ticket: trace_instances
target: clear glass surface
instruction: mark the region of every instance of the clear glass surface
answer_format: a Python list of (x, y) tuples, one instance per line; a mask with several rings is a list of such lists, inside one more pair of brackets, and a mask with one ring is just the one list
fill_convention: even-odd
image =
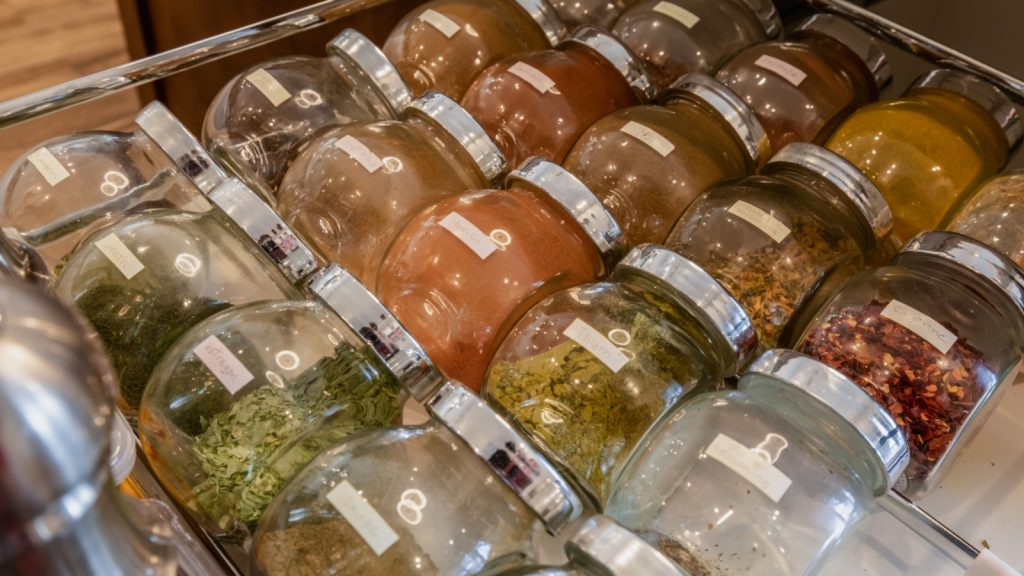
[(1018, 265), (1024, 267), (1024, 185), (1024, 172), (1017, 171), (999, 175), (989, 180), (972, 193), (959, 211), (951, 214), (945, 228), (974, 238), (995, 248), (1010, 258)]
[(585, 24), (593, 25), (609, 31), (623, 11), (640, 0), (551, 0), (550, 2), (569, 30)]

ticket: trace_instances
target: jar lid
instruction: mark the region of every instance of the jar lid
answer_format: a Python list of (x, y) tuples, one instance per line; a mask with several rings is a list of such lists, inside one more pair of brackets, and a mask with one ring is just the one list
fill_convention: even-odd
[(670, 102), (684, 95), (698, 98), (718, 114), (732, 127), (755, 166), (759, 166), (769, 157), (771, 149), (770, 141), (765, 130), (753, 111), (742, 99), (726, 86), (710, 76), (700, 73), (688, 73), (676, 80), (666, 92), (664, 100)]
[(646, 576), (687, 576), (689, 575), (655, 548), (635, 534), (605, 515), (596, 515), (587, 519), (565, 544), (566, 554), (571, 558), (584, 557), (604, 568), (608, 576), (630, 576), (639, 574)]
[(918, 88), (933, 88), (952, 92), (973, 101), (989, 113), (993, 119), (1003, 130), (1010, 148), (1014, 148), (1024, 135), (1024, 128), (1020, 116), (1012, 102), (1001, 90), (979, 77), (961, 71), (946, 69), (936, 69), (915, 81), (908, 91)]
[(109, 460), (114, 484), (118, 485), (125, 481), (133, 471), (137, 457), (135, 437), (128, 422), (120, 411), (116, 409), (111, 432), (111, 449)]
[(500, 150), (480, 124), (463, 108), (455, 101), (445, 95), (435, 91), (429, 91), (421, 97), (411, 102), (405, 109), (406, 113), (419, 115), (433, 122), (454, 138), (473, 159), (488, 181), (492, 181), (498, 178), (506, 169), (505, 159)]
[(877, 402), (857, 384), (838, 371), (808, 356), (789, 350), (775, 349), (766, 352), (753, 362), (738, 384), (740, 389), (748, 388), (749, 382), (744, 376), (751, 374), (762, 375), (793, 386), (829, 408), (854, 428), (878, 458), (878, 462), (886, 474), (886, 486), (875, 486), (877, 494), (885, 493), (897, 483), (910, 460), (909, 446), (901, 430), (886, 408)]
[(855, 205), (858, 213), (873, 233), (873, 239), (876, 244), (890, 234), (893, 226), (893, 219), (891, 211), (883, 195), (871, 180), (855, 166), (841, 156), (823, 147), (808, 143), (791, 143), (778, 152), (765, 166), (761, 173), (768, 175), (784, 165), (793, 165), (798, 166), (824, 178), (834, 185)]
[(565, 24), (551, 5), (547, 0), (515, 0), (516, 4), (526, 11), (542, 30), (546, 36), (551, 46), (555, 46), (565, 38), (567, 34), (567, 29)]
[(172, 161), (204, 194), (208, 194), (216, 187), (228, 179), (226, 172), (216, 163), (199, 142), (161, 102), (154, 101), (143, 108), (135, 118), (134, 122)]
[(425, 405), (429, 412), (463, 440), (474, 452), (523, 502), (537, 514), (551, 534), (555, 535), (571, 522), (580, 516), (583, 510), (582, 501), (564, 477), (552, 466), (548, 460), (518, 433), (485, 402), (461, 384), (449, 380)]
[(780, 37), (783, 30), (782, 22), (774, 3), (772, 0), (742, 0), (743, 3), (753, 11), (761, 22), (768, 38), (773, 39)]
[(208, 198), (215, 204), (253, 240), (284, 274), (294, 283), (303, 279), (317, 268), (318, 262), (312, 251), (291, 229), (274, 210), (255, 193), (239, 180), (231, 178), (208, 194)]
[(353, 276), (340, 266), (330, 265), (316, 274), (309, 282), (310, 290), (368, 344), (410, 395), (422, 403), (436, 393), (443, 382), (442, 376), (418, 342), (380, 301)]
[(596, 245), (602, 254), (607, 254), (619, 248), (622, 230), (612, 215), (586, 185), (562, 167), (545, 159), (535, 157), (528, 160), (517, 169), (511, 172), (506, 179), (506, 188), (518, 182), (526, 183), (546, 193), (570, 213)]
[(584, 25), (576, 28), (568, 38), (558, 46), (563, 46), (567, 44), (582, 44), (597, 53), (615, 67), (630, 86), (641, 101), (649, 101), (654, 99), (656, 95), (656, 88), (643, 63), (630, 49), (615, 37), (597, 27), (590, 25)]
[(822, 13), (812, 16), (799, 25), (794, 32), (794, 36), (805, 33), (817, 34), (829, 37), (842, 44), (856, 54), (870, 71), (879, 90), (891, 82), (893, 76), (891, 67), (886, 54), (876, 38), (848, 20), (831, 14)]
[(341, 57), (364, 72), (372, 84), (383, 97), (396, 117), (409, 104), (413, 97), (411, 92), (398, 71), (380, 48), (358, 31), (350, 28), (344, 30), (330, 41), (326, 46), (326, 50), (329, 55)]
[(727, 343), (732, 357), (723, 358), (723, 371), (726, 376), (732, 376), (749, 361), (757, 346), (757, 336), (752, 322), (742, 305), (716, 280), (697, 264), (666, 248), (651, 244), (645, 244), (633, 248), (616, 267), (616, 272), (624, 268), (639, 273), (669, 287), (680, 297), (690, 302), (694, 310), (700, 310), (705, 316), (706, 324), (713, 327), (719, 336)]

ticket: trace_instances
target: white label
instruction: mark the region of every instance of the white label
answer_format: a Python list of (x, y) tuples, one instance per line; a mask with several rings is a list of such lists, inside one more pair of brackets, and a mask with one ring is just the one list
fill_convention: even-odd
[(481, 259), (485, 259), (498, 248), (489, 236), (485, 234), (471, 222), (456, 212), (451, 212), (440, 221), (440, 225), (459, 239)]
[(675, 148), (674, 145), (654, 130), (642, 124), (630, 120), (620, 131), (634, 137), (651, 148), (663, 157), (667, 157)]
[(539, 70), (523, 62), (518, 62), (510, 67), (508, 71), (533, 86), (539, 92), (543, 94), (549, 91), (555, 86), (555, 82)]
[(359, 534), (375, 553), (379, 556), (399, 540), (398, 534), (389, 526), (387, 522), (355, 489), (348, 481), (343, 481), (327, 494), (327, 499)]
[(770, 237), (777, 243), (779, 243), (786, 239), (790, 233), (790, 229), (765, 211), (753, 205), (741, 200), (736, 202), (729, 210), (729, 212), (739, 217), (757, 228)]
[(448, 17), (432, 9), (428, 9), (419, 15), (418, 19), (428, 24), (440, 32), (448, 38), (452, 37), (460, 30), (460, 26)]
[(345, 152), (371, 174), (380, 169), (383, 165), (383, 161), (360, 141), (354, 137), (346, 135), (336, 143), (336, 147)]
[(808, 75), (798, 68), (777, 58), (767, 55), (763, 55), (755, 61), (755, 65), (772, 72), (778, 75), (790, 83), (794, 86), (799, 86)]
[(719, 434), (705, 451), (708, 456), (721, 463), (742, 477), (775, 502), (779, 502), (792, 483), (791, 479), (775, 467), (763, 451), (748, 448), (739, 442), (724, 434)]
[(70, 176), (70, 174), (67, 170), (53, 155), (47, 148), (42, 147), (28, 155), (27, 159), (37, 170), (44, 178), (50, 186), (54, 186)]
[(694, 27), (701, 19), (691, 12), (673, 3), (664, 1), (659, 3), (655, 6), (654, 11), (665, 15), (679, 22), (689, 29)]
[(275, 107), (288, 100), (291, 96), (290, 92), (282, 85), (268, 72), (265, 69), (261, 68), (246, 76), (246, 80), (258, 89)]
[(96, 246), (121, 273), (129, 280), (145, 268), (141, 262), (115, 234), (111, 233), (97, 242)]
[(943, 354), (946, 354), (957, 340), (957, 336), (929, 316), (897, 300), (891, 300), (882, 311), (881, 315), (903, 326), (931, 344)]
[(210, 336), (198, 345), (193, 352), (214, 375), (229, 392), (234, 395), (255, 378), (229, 349), (215, 336)]
[(630, 359), (612, 342), (606, 337), (581, 319), (577, 318), (564, 330), (563, 334), (580, 345), (606, 365), (612, 372), (617, 373)]

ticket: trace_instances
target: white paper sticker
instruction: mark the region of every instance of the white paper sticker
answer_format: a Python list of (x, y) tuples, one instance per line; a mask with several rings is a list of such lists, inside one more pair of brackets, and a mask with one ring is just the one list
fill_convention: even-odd
[(664, 1), (659, 3), (655, 6), (654, 11), (665, 15), (679, 22), (689, 29), (694, 27), (701, 20), (698, 16), (687, 10), (673, 3)]
[(931, 344), (943, 354), (946, 354), (957, 340), (957, 336), (931, 317), (897, 300), (891, 300), (881, 312), (881, 315), (903, 326)]
[(791, 479), (781, 471), (776, 468), (763, 451), (748, 448), (739, 442), (724, 434), (719, 434), (705, 451), (708, 456), (721, 463), (746, 480), (776, 503), (781, 499), (792, 483)]
[(763, 210), (755, 206), (744, 201), (740, 200), (730, 207), (729, 212), (739, 217), (754, 226), (774, 240), (774, 242), (779, 243), (786, 239), (790, 233), (790, 229), (781, 222)]
[(602, 362), (614, 373), (619, 372), (629, 359), (612, 341), (581, 319), (577, 318), (564, 330), (563, 334), (580, 345)]
[(344, 481), (327, 493), (327, 499), (359, 534), (375, 553), (378, 557), (399, 540), (399, 536), (388, 524), (372, 505), (364, 499), (348, 481)]
[(111, 233), (100, 240), (96, 242), (96, 246), (121, 273), (129, 280), (145, 268), (141, 262), (131, 251), (115, 234)]
[(360, 141), (352, 136), (347, 135), (337, 141), (336, 146), (347, 154), (371, 174), (380, 169), (383, 165), (383, 161)]
[(432, 9), (427, 9), (417, 18), (428, 24), (440, 32), (448, 38), (453, 37), (461, 28), (458, 24), (446, 16)]
[(50, 186), (54, 186), (70, 176), (68, 171), (54, 156), (47, 148), (42, 147), (27, 156), (27, 160), (31, 163), (44, 178)]
[(229, 392), (234, 395), (255, 378), (229, 349), (214, 335), (208, 337), (195, 348), (193, 352)]
[(265, 69), (261, 68), (246, 76), (246, 80), (258, 89), (275, 107), (288, 100), (291, 96), (290, 92), (268, 72)]
[(796, 67), (777, 58), (767, 55), (762, 55), (755, 61), (755, 65), (772, 72), (783, 78), (794, 86), (799, 86), (808, 75)]
[(527, 82), (542, 94), (547, 93), (555, 86), (555, 82), (539, 70), (523, 62), (518, 62), (509, 68), (509, 72)]
[(440, 225), (454, 235), (476, 254), (480, 259), (485, 259), (497, 249), (495, 242), (472, 223), (460, 214), (452, 211), (440, 221)]
[(674, 145), (654, 130), (642, 124), (630, 120), (620, 131), (634, 137), (648, 146), (663, 157), (667, 157), (675, 148)]

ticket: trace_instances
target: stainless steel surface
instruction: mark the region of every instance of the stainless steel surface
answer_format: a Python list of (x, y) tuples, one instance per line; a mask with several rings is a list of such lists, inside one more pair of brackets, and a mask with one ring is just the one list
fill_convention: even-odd
[(769, 39), (776, 39), (782, 35), (783, 29), (783, 25), (777, 10), (775, 4), (772, 0), (740, 0), (745, 4), (755, 13), (762, 24)]
[(979, 555), (979, 550), (901, 494), (895, 491), (891, 491), (879, 500), (880, 506), (908, 528), (920, 536), (950, 559), (963, 567), (969, 566), (972, 560)]
[(548, 0), (515, 0), (516, 4), (528, 13), (545, 33), (551, 46), (555, 46), (565, 38), (568, 33), (566, 26)]
[(1015, 147), (1024, 135), (1024, 126), (1018, 113), (1012, 102), (1002, 91), (974, 75), (953, 70), (937, 69), (925, 75), (913, 83), (912, 88), (932, 88), (949, 91), (971, 100), (988, 112), (1004, 132), (1011, 149)]
[(412, 101), (413, 95), (398, 71), (379, 48), (361, 33), (353, 29), (346, 29), (328, 43), (326, 48), (328, 55), (346, 60), (365, 75), (369, 81), (385, 99), (394, 116), (399, 116), (402, 110)]
[(607, 516), (596, 515), (587, 519), (565, 544), (566, 552), (570, 559), (581, 557), (596, 563), (607, 571), (607, 576), (687, 576), (689, 575), (655, 548)]
[(143, 108), (135, 118), (135, 123), (171, 160), (203, 193), (207, 194), (227, 179), (227, 175), (199, 142), (161, 102), (154, 101)]
[(507, 167), (505, 160), (500, 150), (488, 134), (471, 115), (452, 99), (438, 92), (431, 91), (410, 104), (405, 112), (419, 115), (434, 123), (454, 138), (473, 160), (487, 180), (495, 181), (504, 173)]
[(656, 95), (656, 88), (647, 72), (644, 64), (626, 45), (610, 34), (594, 26), (586, 25), (577, 28), (562, 44), (573, 43), (587, 46), (614, 66), (628, 83), (641, 101), (646, 102), (652, 100)]

